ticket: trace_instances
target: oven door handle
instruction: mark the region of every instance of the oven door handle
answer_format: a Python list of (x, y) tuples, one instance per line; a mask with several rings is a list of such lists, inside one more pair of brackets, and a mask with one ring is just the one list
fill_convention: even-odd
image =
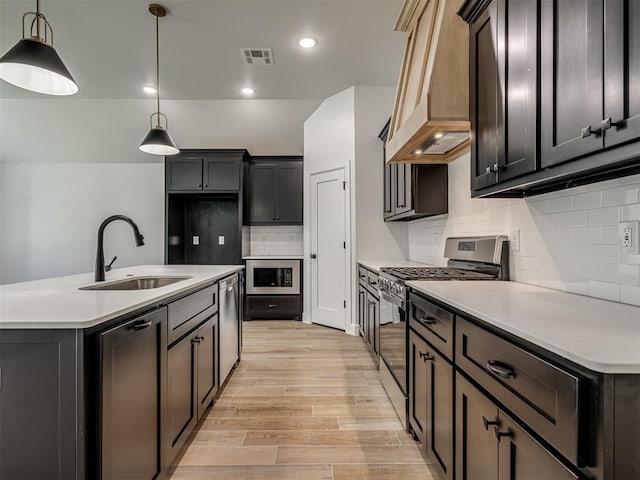
[(387, 294), (383, 291), (379, 290), (379, 294), (381, 298), (390, 303), (398, 307), (403, 311), (407, 310), (406, 309), (406, 302), (397, 298), (391, 296)]

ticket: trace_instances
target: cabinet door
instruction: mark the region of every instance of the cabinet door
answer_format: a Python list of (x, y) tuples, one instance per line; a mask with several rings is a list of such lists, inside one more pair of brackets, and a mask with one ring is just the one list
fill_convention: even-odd
[(640, 139), (640, 71), (640, 2), (631, 0), (606, 0), (605, 5), (605, 108), (604, 119), (611, 119), (611, 128), (606, 131), (604, 139), (606, 147)]
[(535, 480), (542, 479), (565, 480), (573, 480), (580, 478), (569, 470), (554, 456), (544, 447), (537, 442), (520, 428), (508, 415), (500, 410), (499, 419), (499, 425), (493, 429), (499, 440), (499, 480)]
[(498, 106), (501, 99), (500, 84), (498, 74), (498, 40), (497, 36), (498, 26), (497, 0), (493, 0), (470, 28), (470, 117), (472, 134), (471, 153), (471, 189), (476, 190), (497, 183), (497, 168), (493, 168), (498, 162), (499, 143), (498, 132), (501, 120)]
[(173, 459), (186, 439), (191, 426), (195, 423), (197, 411), (194, 399), (195, 365), (195, 346), (193, 334), (175, 345), (168, 351), (167, 419), (168, 423), (166, 439), (167, 443), (168, 462)]
[(466, 380), (461, 374), (457, 372), (456, 377), (456, 453), (456, 479), (463, 480), (494, 480), (498, 478), (498, 460), (497, 443), (493, 429), (498, 421), (498, 410), (497, 406)]
[(241, 165), (240, 158), (236, 155), (232, 155), (216, 154), (216, 157), (208, 157), (204, 159), (203, 166), (203, 170), (204, 190), (211, 191), (236, 191), (240, 190), (240, 169)]
[(603, 115), (603, 0), (542, 0), (541, 82), (542, 102), (541, 109), (541, 168), (549, 167), (600, 150), (603, 146), (603, 137), (600, 132)]
[(428, 405), (427, 362), (425, 358), (428, 352), (427, 343), (412, 330), (409, 332), (409, 414), (410, 424), (422, 447), (426, 452), (427, 438), (426, 434), (427, 430)]
[(379, 300), (370, 293), (367, 292), (367, 309), (368, 331), (368, 342), (370, 346), (370, 351), (376, 356), (379, 352), (378, 345), (379, 341), (378, 337), (379, 333)]
[(277, 184), (277, 165), (273, 164), (262, 164), (258, 165), (250, 165), (249, 170), (248, 194), (249, 198), (248, 205), (248, 222), (250, 225), (259, 224), (270, 224), (276, 222)]
[(366, 339), (366, 328), (365, 324), (366, 320), (366, 292), (364, 288), (360, 284), (358, 287), (358, 321), (360, 334), (363, 338), (363, 340)]
[(216, 331), (217, 332), (218, 319), (217, 314), (208, 319), (196, 332), (197, 348), (197, 416), (200, 418), (211, 402), (217, 386), (215, 358), (217, 339)]
[(281, 163), (278, 170), (278, 199), (276, 215), (276, 221), (281, 224), (300, 225), (303, 223), (303, 167), (302, 162)]
[(520, 1), (498, 0), (498, 27), (497, 38), (502, 39), (498, 43), (498, 74), (500, 82), (496, 87), (500, 89), (496, 95), (499, 103), (498, 108), (498, 178), (499, 182), (531, 172), (536, 169), (537, 155), (537, 65), (538, 39), (538, 1)]
[(202, 180), (202, 173), (203, 164), (201, 156), (193, 156), (177, 155), (177, 156), (166, 159), (166, 175), (167, 191), (199, 191), (203, 189)]
[(383, 218), (387, 218), (393, 216), (395, 213), (395, 186), (398, 164), (384, 164), (383, 171)]
[(160, 434), (161, 388), (162, 364), (161, 359), (166, 351), (166, 307), (159, 311), (137, 318), (100, 335), (102, 359), (101, 426), (101, 462), (103, 479), (154, 479), (161, 471), (159, 442)]
[(454, 423), (453, 412), (453, 366), (427, 343), (428, 349), (426, 358), (427, 362), (427, 392), (428, 399), (426, 441), (427, 454), (432, 460), (434, 466), (439, 472), (442, 479), (453, 479), (453, 427)]
[(409, 211), (413, 208), (412, 203), (412, 166), (409, 164), (398, 164), (397, 166), (395, 187), (396, 185), (395, 206), (394, 204), (395, 215)]

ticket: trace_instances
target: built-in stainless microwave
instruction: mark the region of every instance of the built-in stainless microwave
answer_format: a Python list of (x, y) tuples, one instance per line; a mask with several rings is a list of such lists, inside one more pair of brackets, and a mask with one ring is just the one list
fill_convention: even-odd
[(251, 295), (262, 294), (272, 295), (275, 294), (281, 294), (296, 295), (300, 293), (300, 260), (246, 259), (246, 293)]

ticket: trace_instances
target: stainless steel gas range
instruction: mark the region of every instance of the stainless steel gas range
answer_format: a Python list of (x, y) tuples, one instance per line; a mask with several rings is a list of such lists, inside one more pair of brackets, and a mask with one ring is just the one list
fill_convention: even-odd
[(380, 331), (379, 335), (380, 351), (380, 377), (384, 388), (405, 428), (407, 427), (407, 401), (408, 361), (406, 348), (408, 341), (407, 302), (407, 289), (404, 282), (411, 280), (461, 281), (465, 280), (508, 280), (508, 240), (506, 236), (497, 235), (477, 237), (453, 237), (446, 239), (444, 255), (448, 260), (447, 267), (404, 267), (382, 268), (378, 286), (380, 301)]

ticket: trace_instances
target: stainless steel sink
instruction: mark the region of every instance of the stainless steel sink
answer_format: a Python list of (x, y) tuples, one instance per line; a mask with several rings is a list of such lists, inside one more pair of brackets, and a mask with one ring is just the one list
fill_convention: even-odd
[(135, 277), (113, 282), (101, 284), (97, 284), (85, 287), (79, 288), (79, 290), (141, 290), (158, 288), (191, 278), (193, 278), (188, 276), (172, 277), (147, 277)]

